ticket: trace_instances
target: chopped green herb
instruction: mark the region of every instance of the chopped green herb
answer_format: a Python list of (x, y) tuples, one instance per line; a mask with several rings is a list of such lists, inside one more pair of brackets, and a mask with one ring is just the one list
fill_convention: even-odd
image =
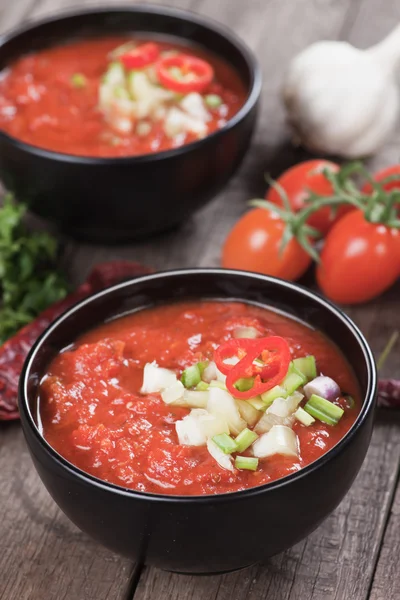
[(196, 390), (199, 391), (207, 391), (209, 388), (210, 387), (209, 384), (203, 381), (200, 381), (196, 386)]
[(234, 386), (238, 391), (242, 392), (250, 390), (253, 386), (254, 382), (254, 378), (240, 378), (234, 385)]
[(230, 454), (237, 451), (237, 445), (235, 441), (227, 433), (223, 433), (217, 435), (212, 438), (213, 442), (226, 454)]
[(67, 285), (64, 277), (58, 270), (56, 265), (57, 253), (57, 241), (47, 233), (41, 232), (29, 232), (23, 223), (23, 219), (26, 209), (24, 205), (15, 203), (11, 195), (7, 195), (0, 210), (0, 345), (4, 342), (22, 327), (30, 322), (51, 304), (65, 297), (67, 290)]
[(315, 418), (330, 425), (336, 425), (339, 421), (343, 414), (344, 410), (331, 402), (315, 394), (313, 394), (304, 407), (305, 411)]
[(235, 460), (235, 467), (238, 469), (243, 470), (247, 470), (256, 471), (258, 466), (259, 459), (254, 457), (237, 456)]
[(276, 398), (281, 397), (281, 398), (285, 398), (289, 395), (286, 389), (281, 386), (277, 385), (271, 389), (261, 395), (261, 400), (265, 403), (266, 407), (270, 406)]
[(218, 108), (222, 103), (222, 98), (218, 95), (214, 94), (210, 94), (205, 96), (205, 103), (211, 108)]
[(295, 368), (303, 374), (309, 381), (317, 377), (317, 373), (316, 362), (315, 357), (311, 355), (299, 358), (293, 360), (293, 364)]
[(309, 426), (315, 422), (315, 419), (307, 412), (303, 409), (304, 408), (299, 407), (294, 414), (295, 418), (299, 421), (305, 426)]
[(197, 364), (199, 368), (201, 377), (203, 375), (204, 371), (207, 367), (209, 365), (209, 361), (201, 361), (197, 363)]
[(201, 379), (200, 370), (197, 363), (185, 369), (182, 373), (181, 377), (181, 381), (186, 388), (191, 388), (196, 386), (200, 383)]
[(288, 373), (285, 378), (282, 385), (285, 388), (289, 395), (293, 394), (296, 390), (307, 382), (307, 377), (291, 362)]
[(350, 409), (354, 408), (356, 404), (355, 400), (354, 399), (351, 395), (347, 394), (345, 394), (344, 397), (349, 408)]
[(239, 434), (235, 439), (236, 444), (237, 448), (236, 452), (242, 452), (246, 450), (259, 436), (253, 431), (247, 428), (246, 428), (239, 433)]
[(87, 83), (87, 79), (84, 74), (78, 73), (76, 73), (72, 75), (71, 80), (70, 80), (72, 85), (76, 88), (82, 88), (86, 87)]

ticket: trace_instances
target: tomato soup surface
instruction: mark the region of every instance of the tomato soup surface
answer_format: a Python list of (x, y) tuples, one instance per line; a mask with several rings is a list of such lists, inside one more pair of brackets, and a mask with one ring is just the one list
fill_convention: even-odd
[[(38, 404), (39, 422), (46, 440), (60, 454), (77, 467), (101, 479), (130, 489), (163, 494), (188, 495), (216, 494), (243, 490), (270, 482), (295, 472), (319, 458), (334, 446), (351, 428), (360, 410), (359, 388), (352, 370), (338, 349), (320, 333), (299, 322), (268, 309), (237, 302), (200, 301), (168, 305), (143, 310), (107, 323), (86, 334), (54, 359), (41, 383)], [(318, 371), (335, 379), (340, 388), (353, 396), (355, 405), (346, 409), (338, 424), (332, 426), (317, 420), (309, 427), (296, 420), (292, 427), (297, 436), (299, 452), (298, 457), (277, 454), (260, 460), (256, 471), (234, 469), (230, 471), (221, 467), (205, 446), (181, 445), (178, 440), (175, 424), (190, 413), (190, 409), (165, 403), (159, 394), (140, 394), (144, 366), (154, 361), (161, 367), (175, 370), (179, 377), (183, 369), (199, 360), (212, 359), (215, 348), (232, 338), (233, 332), (241, 327), (254, 327), (264, 336), (281, 336), (288, 342), (293, 357), (315, 355)]]
[(130, 37), (107, 37), (73, 42), (24, 56), (13, 63), (0, 74), (0, 129), (18, 139), (38, 147), (67, 154), (96, 157), (116, 157), (140, 155), (171, 149), (201, 138), (223, 127), (244, 104), (247, 93), (236, 71), (221, 59), (199, 49), (165, 41), (137, 39)]

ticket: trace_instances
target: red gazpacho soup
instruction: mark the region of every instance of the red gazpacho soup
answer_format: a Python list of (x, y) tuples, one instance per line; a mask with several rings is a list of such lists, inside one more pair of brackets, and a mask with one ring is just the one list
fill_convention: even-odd
[(38, 147), (67, 154), (97, 157), (117, 157), (147, 154), (175, 148), (202, 138), (224, 126), (238, 111), (245, 102), (246, 90), (236, 71), (222, 59), (198, 49), (164, 41), (112, 37), (73, 42), (27, 55), (13, 63), (0, 74), (0, 129), (18, 139)]
[(292, 318), (269, 309), (239, 302), (200, 301), (180, 303), (145, 309), (109, 322), (86, 334), (52, 361), (41, 383), (38, 401), (38, 425), (44, 437), (55, 450), (78, 468), (105, 481), (142, 492), (181, 495), (218, 494), (243, 490), (271, 482), (297, 471), (316, 460), (338, 443), (354, 424), (360, 409), (359, 387), (351, 368), (337, 347), (321, 333)]

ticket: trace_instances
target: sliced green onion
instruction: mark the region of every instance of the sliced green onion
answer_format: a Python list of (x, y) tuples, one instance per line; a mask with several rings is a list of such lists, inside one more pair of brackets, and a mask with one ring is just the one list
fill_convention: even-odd
[(196, 386), (196, 390), (199, 391), (207, 391), (209, 388), (209, 384), (203, 381), (200, 381)]
[(285, 398), (289, 395), (286, 389), (281, 386), (277, 385), (271, 389), (261, 395), (261, 400), (265, 403), (266, 407), (263, 408), (266, 408), (271, 405), (276, 398), (280, 397)]
[(83, 74), (79, 73), (76, 73), (72, 75), (70, 80), (72, 85), (76, 88), (83, 88), (85, 87), (87, 83), (87, 79)]
[(285, 388), (289, 395), (293, 394), (296, 390), (307, 382), (307, 377), (291, 362), (288, 373), (285, 378), (282, 385)]
[(313, 394), (304, 407), (305, 411), (315, 418), (330, 425), (336, 425), (339, 421), (343, 414), (344, 410), (331, 402), (315, 394)]
[(256, 471), (258, 466), (258, 458), (252, 457), (241, 456), (237, 456), (235, 460), (235, 466), (237, 469), (246, 470)]
[(294, 414), (295, 418), (299, 421), (304, 425), (308, 427), (309, 426), (315, 422), (315, 419), (307, 412), (303, 409), (304, 408), (299, 407)]
[(206, 104), (211, 108), (218, 108), (222, 103), (222, 99), (219, 95), (215, 94), (207, 94), (204, 99)]
[(181, 376), (181, 380), (183, 384), (186, 388), (191, 388), (196, 386), (200, 383), (201, 379), (200, 368), (199, 370), (198, 363), (187, 368), (183, 371)]
[(256, 409), (259, 410), (265, 410), (266, 406), (264, 402), (262, 400), (260, 396), (257, 396), (253, 398), (246, 399), (246, 403), (247, 402)]
[(293, 364), (295, 368), (299, 371), (310, 381), (317, 377), (317, 373), (316, 362), (315, 357), (311, 355), (299, 358), (293, 360)]
[(226, 454), (230, 454), (237, 451), (237, 445), (235, 441), (226, 433), (220, 433), (222, 434), (215, 435), (212, 439), (215, 444)]
[(130, 99), (129, 93), (128, 92), (124, 87), (120, 86), (119, 86), (114, 89), (114, 96), (119, 99)]
[(344, 394), (344, 397), (349, 408), (351, 409), (355, 407), (356, 403), (354, 399), (351, 395), (347, 394)]
[(212, 380), (209, 385), (209, 387), (216, 387), (226, 391), (227, 390), (226, 386), (223, 382), (216, 380)]
[(254, 383), (254, 378), (240, 378), (234, 385), (234, 386), (238, 391), (243, 392), (250, 390), (253, 387)]
[(209, 365), (209, 361), (201, 361), (197, 363), (197, 365), (200, 371), (200, 375), (202, 376), (204, 371), (207, 367)]
[(247, 428), (243, 429), (235, 439), (236, 444), (237, 448), (236, 451), (241, 452), (245, 451), (259, 436), (253, 431)]

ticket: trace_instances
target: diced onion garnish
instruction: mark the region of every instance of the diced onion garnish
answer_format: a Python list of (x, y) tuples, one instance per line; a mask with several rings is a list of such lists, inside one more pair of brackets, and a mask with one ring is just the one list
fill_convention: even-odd
[(279, 417), (287, 417), (294, 413), (303, 398), (303, 395), (299, 393), (293, 395), (286, 398), (276, 398), (272, 404), (267, 410), (266, 413), (275, 415)]
[(207, 135), (207, 124), (203, 121), (195, 118), (175, 107), (171, 107), (168, 111), (164, 121), (164, 131), (167, 136), (173, 138), (183, 133), (192, 133), (200, 137)]
[(147, 363), (144, 368), (142, 389), (140, 390), (142, 394), (158, 393), (177, 382), (177, 376), (173, 371), (163, 368), (158, 367), (154, 361), (153, 363)]
[(255, 432), (250, 430), (247, 428), (242, 430), (240, 434), (235, 438), (236, 448), (236, 452), (242, 452), (249, 448), (258, 437), (258, 436)]
[(196, 92), (192, 92), (184, 96), (180, 103), (181, 108), (189, 115), (194, 118), (205, 123), (211, 120), (211, 116), (204, 104), (202, 96)]
[(215, 444), (226, 454), (230, 454), (237, 451), (237, 445), (235, 441), (228, 435), (226, 433), (222, 433), (217, 435), (212, 438)]
[(255, 457), (262, 458), (278, 454), (296, 457), (298, 457), (298, 451), (297, 436), (291, 428), (280, 425), (275, 425), (269, 432), (262, 435), (252, 445), (253, 452)]
[(215, 362), (211, 361), (206, 367), (203, 372), (202, 377), (203, 380), (208, 383), (217, 378), (217, 368)]
[(330, 425), (336, 425), (343, 415), (344, 410), (340, 407), (320, 396), (313, 394), (304, 407), (305, 411), (315, 418)]
[(315, 420), (310, 414), (306, 412), (303, 408), (299, 407), (294, 414), (295, 418), (304, 425), (308, 427), (309, 426), (315, 422)]
[(176, 421), (175, 426), (178, 437), (179, 443), (183, 445), (199, 446), (207, 444), (207, 439), (221, 433), (229, 433), (229, 428), (223, 416), (219, 415), (213, 415), (203, 409), (192, 409), (189, 415), (185, 416), (182, 420)]
[(260, 336), (260, 332), (256, 329), (253, 327), (246, 327), (242, 326), (244, 327), (238, 327), (234, 329), (233, 333), (233, 337), (236, 338), (249, 338), (254, 339)]
[(236, 401), (241, 417), (246, 421), (248, 425), (253, 426), (257, 423), (262, 416), (262, 412), (256, 409), (248, 402), (244, 400), (237, 399)]
[(209, 387), (209, 397), (207, 405), (207, 409), (211, 414), (220, 415), (225, 419), (232, 434), (237, 435), (247, 426), (246, 422), (240, 415), (238, 408), (234, 399), (227, 391), (214, 387)]
[(206, 95), (204, 100), (207, 106), (214, 109), (219, 107), (222, 103), (222, 99), (219, 95), (213, 94), (210, 94)]
[(209, 395), (207, 391), (203, 391), (189, 390), (185, 389), (183, 393), (183, 397), (176, 400), (173, 404), (177, 406), (185, 407), (190, 408), (206, 408), (208, 400), (208, 395)]
[(247, 399), (246, 401), (257, 410), (260, 411), (264, 411), (266, 407), (265, 403), (262, 400), (260, 396), (258, 396), (256, 397)]
[(258, 462), (259, 462), (258, 458), (252, 457), (240, 456), (236, 456), (235, 461), (235, 467), (240, 470), (247, 470), (256, 471), (258, 466)]
[(214, 380), (209, 384), (209, 388), (211, 388), (213, 387), (221, 389), (227, 391), (227, 389), (226, 385), (222, 381)]
[(144, 137), (150, 134), (152, 127), (150, 123), (143, 121), (136, 124), (136, 134), (141, 137)]
[(207, 439), (207, 448), (210, 454), (222, 468), (226, 469), (233, 472), (234, 470), (233, 461), (231, 456), (223, 452), (215, 443), (212, 439)]
[(161, 398), (166, 404), (170, 404), (175, 402), (183, 398), (185, 388), (184, 387), (181, 381), (176, 380), (173, 384), (169, 386), (161, 392)]
[(264, 392), (261, 396), (262, 401), (266, 404), (267, 407), (271, 405), (276, 398), (285, 398), (289, 395), (288, 394), (287, 390), (281, 386), (277, 385), (271, 389), (266, 392)]
[(334, 400), (339, 397), (341, 393), (338, 384), (334, 380), (329, 377), (322, 375), (320, 375), (305, 385), (304, 386), (304, 392), (307, 398), (311, 398), (313, 394), (317, 395), (330, 401)]

